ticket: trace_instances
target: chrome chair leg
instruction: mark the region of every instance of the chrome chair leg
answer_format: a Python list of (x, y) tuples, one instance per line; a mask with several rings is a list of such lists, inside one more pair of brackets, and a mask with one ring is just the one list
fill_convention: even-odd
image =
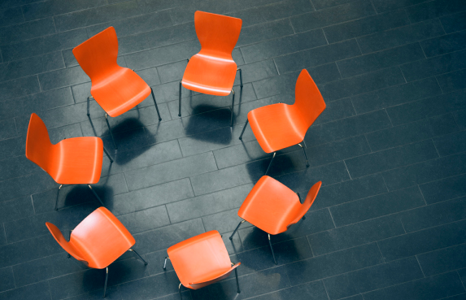
[[(302, 205), (303, 202), (301, 198), (299, 193), (297, 193), (299, 200), (299, 201)], [(304, 216), (303, 215), (302, 220), (305, 220), (306, 217)]]
[(235, 269), (235, 273), (237, 288), (237, 292), (238, 294), (241, 293), (239, 285), (239, 283), (237, 269), (236, 267)]
[(243, 88), (242, 72), (242, 71), (239, 67), (237, 70), (238, 72), (239, 70), (240, 76), (240, 87)]
[(275, 265), (276, 264), (277, 264), (275, 257), (274, 252), (271, 241), (270, 234), (268, 234), (269, 245), (270, 245), (271, 250)]
[(179, 287), (179, 291), (180, 299), (182, 300), (182, 295), (181, 288), (182, 284), (180, 282)]
[(160, 115), (160, 113), (157, 105), (155, 96), (154, 95), (153, 90), (151, 87), (151, 92), (155, 106), (159, 119), (160, 122), (162, 119)]
[(232, 234), (229, 238), (231, 241), (234, 235), (242, 224), (246, 221), (244, 220), (242, 220), (237, 226)]
[(306, 151), (305, 152), (305, 147), (303, 145), (299, 144), (298, 145), (302, 148), (306, 161), (306, 167), (309, 167), (309, 163)]
[(103, 298), (107, 297), (106, 296), (106, 292), (108, 280), (108, 267), (106, 267), (106, 275), (105, 280), (104, 291)]
[(269, 170), (276, 155), (276, 151), (275, 153), (274, 151), (273, 156), (264, 175), (268, 175), (267, 174)]
[(105, 206), (101, 199), (98, 195), (93, 189), (90, 184), (89, 186), (88, 184), (88, 186), (91, 190), (92, 192), (102, 205), (103, 206)]
[(111, 128), (108, 121), (108, 115), (106, 112), (105, 117), (105, 118), (109, 131), (110, 134), (114, 145), (114, 148), (117, 150), (118, 149), (115, 142), (112, 131), (111, 132)]
[(105, 153), (111, 162), (111, 163), (115, 162), (113, 160), (106, 149), (105, 148), (104, 146), (103, 148)]
[(58, 205), (59, 195), (60, 189), (61, 189), (63, 185), (61, 185), (58, 187), (56, 199), (55, 208), (54, 208), (56, 212), (58, 209)]
[(242, 136), (248, 124), (248, 119), (247, 119), (245, 124), (240, 135), (239, 140), (242, 140)]
[(231, 114), (231, 118), (230, 127), (232, 127), (233, 123), (234, 108), (235, 94), (234, 90), (232, 90), (232, 101)]
[(179, 112), (178, 116), (181, 117), (181, 105), (182, 89), (182, 83), (180, 80), (179, 87)]
[(165, 259), (163, 267), (164, 271), (166, 271), (166, 268), (167, 260), (169, 260), (169, 259), (168, 255)]
[(136, 254), (144, 263), (146, 266), (148, 264), (134, 249), (130, 249), (128, 250)]

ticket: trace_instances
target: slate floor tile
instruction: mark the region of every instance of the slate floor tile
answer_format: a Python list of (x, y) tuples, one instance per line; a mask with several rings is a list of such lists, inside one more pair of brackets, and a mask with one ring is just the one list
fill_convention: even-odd
[(377, 244), (370, 244), (344, 250), (340, 253), (336, 253), (315, 257), (295, 263), (286, 265), (287, 270), (290, 281), (296, 284), (303, 283), (348, 272), (351, 271), (378, 264), (382, 262), (382, 258), (377, 248)]
[(368, 2), (362, 1), (355, 1), (338, 6), (305, 14), (291, 18), (293, 26), (297, 32), (301, 32), (338, 23), (340, 23), (374, 14), (373, 8)]
[(400, 217), (396, 215), (389, 215), (391, 216), (382, 217), (326, 231), (307, 236), (311, 245), (313, 253), (318, 256), (324, 254), (357, 246), (394, 236), (400, 235), (405, 233)]
[[(331, 43), (371, 34), (406, 25), (408, 25), (408, 19), (404, 9), (391, 12), (370, 16), (353, 21), (346, 22), (346, 23), (329, 26), (323, 29), (330, 44)], [(323, 1), (328, 3), (331, 1)]]
[[(389, 238), (382, 241), (377, 242), (379, 246), (380, 250), (386, 261), (394, 260), (443, 248), (464, 243), (465, 240), (464, 229), (465, 220), (423, 230), (396, 237)], [(427, 235), (430, 238), (426, 239)]]
[(466, 265), (465, 257), (466, 249), (466, 244), (455, 246), (423, 254), (417, 256), (420, 264), (426, 276), (430, 276), (465, 267)]
[(354, 58), (344, 60), (337, 62), (338, 66), (343, 78), (374, 71), (384, 68), (399, 65), (424, 58), (424, 54), (418, 43), (403, 46), (370, 54), (368, 54)]
[(445, 54), (451, 52), (457, 51), (465, 48), (466, 34), (465, 30), (460, 32), (432, 39), (427, 40), (420, 43), (427, 57)]
[(412, 7), (407, 8), (407, 12), (409, 17), (412, 22), (417, 22), (428, 19), (442, 16), (460, 11), (466, 10), (466, 7), (463, 1), (454, 0), (448, 3), (448, 5), (443, 5), (441, 1), (436, 0), (434, 1), (425, 2), (417, 5), (410, 6)]
[(439, 157), (433, 143), (431, 140), (427, 140), (419, 142), (370, 154), (363, 155), (358, 157), (345, 160), (345, 163), (352, 178), (356, 178), (370, 174), (381, 172), (386, 170), (427, 160), (433, 159)]
[(399, 299), (438, 299), (461, 293), (463, 291), (460, 285), (461, 281), (456, 273), (447, 273), (445, 274), (439, 275), (405, 283), (400, 285), (396, 285), (392, 287), (389, 287), (364, 294), (364, 299), (372, 300), (373, 299), (391, 299), (391, 297), (396, 297)]
[(362, 53), (368, 53), (403, 45), (413, 43), (418, 41), (440, 36), (444, 33), (443, 29), (439, 20), (435, 19), (419, 23), (413, 24), (402, 27), (389, 30), (358, 38), (358, 44), (360, 45)]
[(452, 14), (448, 15), (440, 18), (441, 21), (444, 28), (447, 33), (458, 31), (466, 29), (466, 25), (463, 21), (465, 16), (466, 18), (466, 12), (458, 12), (460, 13)]
[(50, 289), (47, 282), (43, 282), (39, 283), (8, 291), (0, 294), (0, 299), (4, 300), (8, 299), (17, 300), (30, 298), (32, 297), (39, 300), (47, 300), (51, 299)]
[(458, 175), (466, 173), (466, 169), (461, 166), (462, 162), (465, 158), (463, 154), (459, 154), (419, 163), (385, 172), (382, 174), (389, 190), (397, 189), (417, 184), (421, 184), (447, 177)]
[(368, 291), (375, 290), (413, 280), (423, 278), (424, 276), (415, 258), (411, 257), (406, 259), (396, 261), (371, 267), (357, 271), (351, 272), (324, 280), (325, 286), (329, 294), (330, 299), (337, 299)]
[(400, 214), (404, 227), (407, 232), (417, 231), (423, 229), (461, 220), (466, 218), (466, 198), (461, 198), (459, 199), (451, 200), (414, 209)]
[(412, 187), (406, 189), (392, 192), (359, 200), (346, 203), (336, 206), (330, 208), (333, 218), (337, 227), (346, 225), (397, 212), (425, 205), (424, 200), (417, 187)]
[(371, 111), (389, 107), (437, 95), (443, 93), (435, 78), (428, 78), (426, 79), (389, 87), (357, 96), (352, 97), (351, 100), (357, 113), (359, 114)]
[(461, 175), (426, 183), (419, 186), (427, 203), (429, 204), (451, 199), (457, 198), (466, 195), (466, 189), (463, 184), (464, 180), (466, 179), (466, 175)]

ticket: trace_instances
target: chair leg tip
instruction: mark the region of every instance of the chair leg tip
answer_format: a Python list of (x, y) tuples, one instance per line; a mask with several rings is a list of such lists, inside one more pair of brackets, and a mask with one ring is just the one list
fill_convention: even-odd
[(159, 121), (162, 121), (162, 118), (159, 118)]
[(233, 238), (231, 237), (229, 237), (229, 239), (231, 242)]
[(181, 117), (181, 114), (178, 114), (179, 117)]

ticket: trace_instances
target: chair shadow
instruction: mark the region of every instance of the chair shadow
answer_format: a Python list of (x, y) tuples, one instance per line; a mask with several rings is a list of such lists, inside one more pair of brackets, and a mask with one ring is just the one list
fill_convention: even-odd
[[(193, 108), (192, 115), (188, 117), (188, 121), (185, 127), (185, 133), (192, 138), (208, 142), (219, 144), (227, 145), (231, 142), (232, 136), (232, 131), (230, 127), (231, 110), (228, 108), (222, 108), (218, 109), (217, 107), (211, 105), (201, 104)], [(214, 134), (210, 131), (218, 129)]]
[[(145, 152), (151, 147), (145, 147), (156, 143), (156, 139), (154, 135), (150, 134), (143, 123), (137, 118), (132, 117), (124, 120), (115, 126), (111, 126), (112, 133), (119, 151), (116, 151), (108, 129), (102, 134), (105, 147), (114, 161), (119, 165), (123, 165), (128, 163)], [(97, 134), (91, 119), (90, 120), (91, 126), (96, 136)], [(157, 131), (160, 125), (160, 122), (158, 122)]]
[[(80, 204), (93, 201), (95, 202), (97, 207), (99, 207), (102, 205), (92, 192), (87, 185), (75, 185), (66, 195), (64, 203), (60, 208), (61, 209)], [(113, 188), (109, 187), (105, 185), (101, 186), (97, 186), (93, 185), (92, 188), (99, 196), (102, 200), (106, 208), (111, 211), (113, 207)]]
[[(284, 174), (296, 171), (293, 165), (291, 158), (287, 155), (277, 155), (273, 161), (272, 165), (267, 175), (273, 177), (279, 176), (280, 174)], [(249, 175), (252, 182), (255, 183), (263, 176), (264, 176), (272, 158), (272, 154), (270, 154), (270, 157), (266, 159), (262, 159), (257, 161), (253, 161), (246, 164), (246, 166)]]
[[(218, 144), (226, 145), (230, 144), (232, 137), (232, 129), (230, 126), (231, 119), (233, 116), (233, 126), (235, 126), (235, 121), (241, 110), (241, 106), (243, 94), (243, 88), (240, 88), (239, 96), (236, 95), (235, 103), (238, 103), (238, 112), (235, 114), (235, 107), (233, 107), (233, 111), (228, 107), (222, 107), (206, 104), (193, 105), (192, 97), (190, 97), (189, 104), (192, 109), (190, 117), (185, 118), (189, 121), (185, 126), (186, 135), (191, 136), (195, 139)], [(211, 132), (216, 129), (219, 129), (214, 133)]]

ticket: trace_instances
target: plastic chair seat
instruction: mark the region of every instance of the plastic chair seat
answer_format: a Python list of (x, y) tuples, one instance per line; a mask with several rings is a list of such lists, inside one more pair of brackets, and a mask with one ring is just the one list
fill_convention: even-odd
[(294, 107), (283, 103), (279, 103), (258, 108), (253, 110), (248, 113), (248, 120), (252, 130), (260, 146), (266, 153), (270, 153), (299, 144), (303, 141), (306, 132), (299, 123), (299, 119), (295, 117)]
[(116, 117), (124, 113), (139, 104), (149, 96), (151, 92), (149, 85), (138, 75), (132, 70), (118, 66), (115, 72), (114, 72), (103, 80), (92, 84), (91, 93), (94, 98), (109, 116)]
[(198, 53), (191, 58), (186, 68), (182, 81), (182, 85), (186, 88), (190, 90), (206, 94), (221, 96), (226, 96), (230, 94), (232, 90), (237, 70), (237, 64), (230, 58), (224, 58), (202, 54)]
[(103, 158), (103, 143), (101, 139), (97, 137), (77, 137), (63, 140), (54, 146), (61, 153), (62, 161), (60, 161), (60, 166), (57, 166), (56, 171), (51, 174), (55, 181), (60, 184), (93, 184), (98, 182), (100, 178)]
[[(135, 239), (118, 219), (109, 211), (105, 207), (100, 207), (84, 219), (72, 232), (69, 244), (82, 257), (74, 257), (79, 260), (83, 259), (87, 262), (89, 267), (98, 269), (102, 269), (107, 267), (132, 247), (135, 243)], [(74, 256), (72, 252), (70, 254)]]
[(213, 230), (188, 239), (168, 248), (167, 253), (178, 277), (183, 286), (192, 289), (197, 289), (209, 284), (213, 283), (212, 280), (220, 280), (229, 275), (232, 270), (231, 261), (223, 241), (218, 231)]
[[(294, 222), (294, 219), (301, 206), (298, 195), (286, 186), (278, 181), (268, 176), (263, 176), (255, 185), (243, 203), (238, 212), (239, 217), (270, 234), (275, 235), (286, 231), (289, 225)], [(298, 218), (295, 223), (300, 220)]]

